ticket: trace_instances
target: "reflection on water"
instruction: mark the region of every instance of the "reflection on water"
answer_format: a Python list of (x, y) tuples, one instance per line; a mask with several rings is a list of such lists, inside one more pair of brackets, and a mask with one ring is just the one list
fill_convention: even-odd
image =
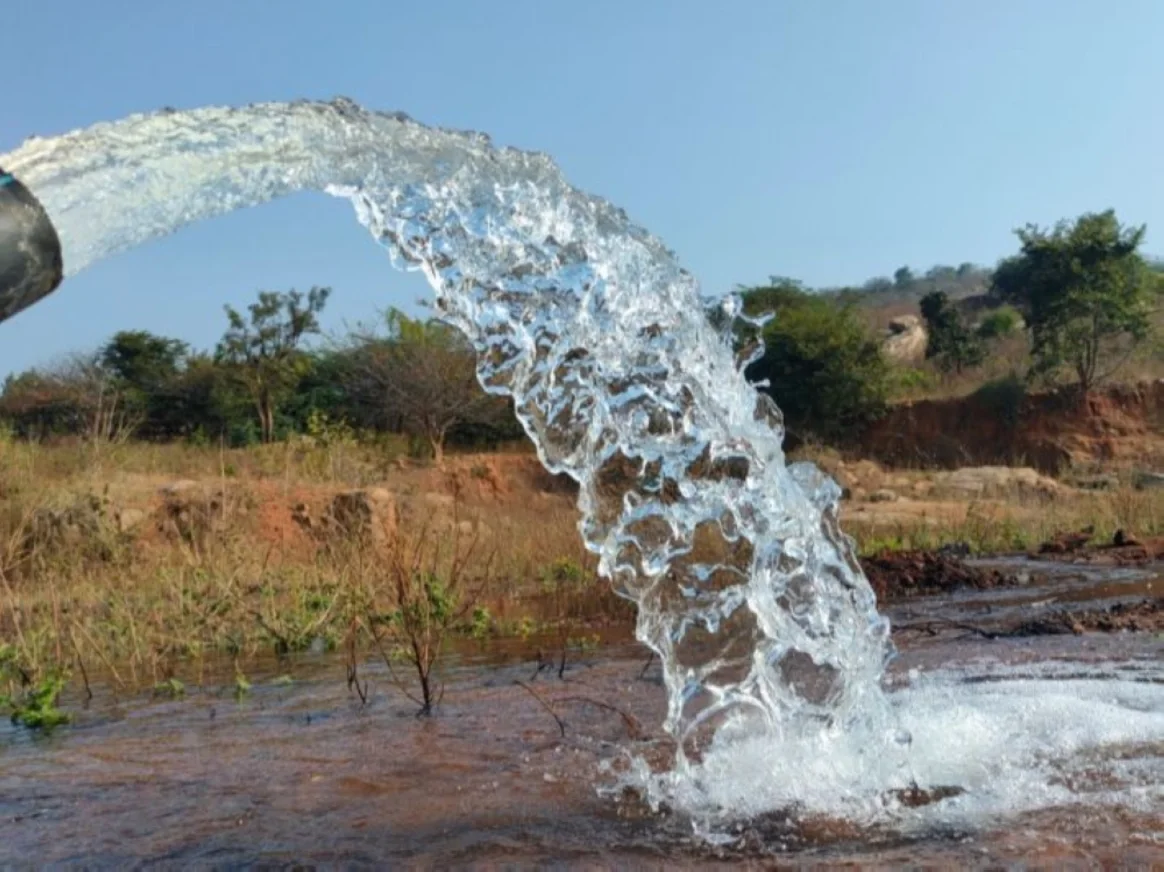
[[(252, 672), (252, 694), (237, 702), (224, 672), (220, 688), (191, 689), (185, 699), (117, 698), (102, 689), (74, 726), (43, 738), (4, 725), (0, 735), (0, 864), (53, 862), (113, 867), (141, 861), (226, 864), (304, 862), (352, 865), (595, 864), (642, 867), (704, 866), (772, 856), (795, 862), (958, 864), (1026, 860), (1147, 865), (1164, 862), (1164, 810), (1159, 801), (1164, 745), (1108, 747), (1102, 759), (1079, 756), (1058, 780), (1083, 801), (970, 828), (930, 815), (925, 824), (868, 830), (837, 821), (771, 814), (735, 827), (738, 843), (717, 849), (696, 841), (684, 820), (600, 793), (606, 767), (619, 768), (626, 747), (667, 760), (666, 739), (652, 728), (662, 721), (666, 700), (654, 665), (644, 673), (645, 658), (625, 630), (612, 631), (601, 651), (578, 658), (563, 680), (533, 673), (537, 639), (459, 651), (439, 717), (422, 720), (374, 661), (362, 667), (372, 689), (366, 706), (347, 690), (341, 658), (310, 657)], [(904, 639), (893, 677), (973, 673), (977, 682), (1054, 681), (1090, 687), (1096, 705), (1104, 701), (1106, 681), (1130, 712), (1155, 700), (1127, 689), (1160, 680), (1164, 641), (1148, 634), (994, 640), (941, 636)], [(1147, 580), (1096, 575), (1052, 578), (1039, 590), (993, 591), (905, 605), (892, 616), (899, 623), (920, 608), (967, 620), (987, 608), (1036, 610), (1022, 600), (1055, 601), (1069, 585), (1077, 597), (1143, 596)], [(273, 680), (289, 671), (290, 685)]]

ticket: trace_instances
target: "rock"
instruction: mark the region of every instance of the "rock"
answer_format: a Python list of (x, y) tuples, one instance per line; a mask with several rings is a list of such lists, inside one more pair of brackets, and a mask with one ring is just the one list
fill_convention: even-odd
[(909, 488), (914, 497), (921, 499), (929, 496), (934, 487), (933, 481), (919, 480)]
[(924, 359), (928, 341), (928, 333), (918, 317), (911, 315), (904, 315), (892, 320), (889, 325), (889, 334), (882, 344), (882, 352), (887, 358), (900, 363), (915, 363)]
[(344, 535), (359, 538), (367, 537), (376, 544), (383, 544), (397, 533), (398, 525), (398, 515), (396, 497), (391, 491), (379, 487), (342, 492), (335, 496), (331, 505), (327, 524)]
[(1063, 494), (1065, 490), (1063, 485), (1029, 467), (982, 466), (965, 468), (936, 474), (933, 479), (933, 488), (931, 495), (935, 497), (970, 500), (983, 498), (1022, 495), (1053, 497)]
[(880, 466), (873, 461), (862, 460), (846, 467), (846, 469), (854, 479), (850, 487), (855, 487), (858, 483), (867, 489), (879, 487), (884, 477), (884, 473)]
[(17, 548), (20, 559), (28, 558), (37, 553), (51, 554), (70, 550), (84, 557), (107, 558), (110, 554), (111, 513), (108, 499), (90, 494), (76, 500), (73, 504), (60, 509), (44, 508), (35, 511), (28, 520)]
[(967, 565), (960, 558), (941, 552), (914, 551), (898, 552), (886, 551), (879, 554), (859, 559), (862, 569), (881, 602), (913, 596), (942, 593), (960, 589), (989, 589), (1012, 586), (1017, 583), (1013, 575), (994, 570), (988, 570)]
[(1139, 490), (1154, 489), (1164, 487), (1164, 473), (1151, 472), (1145, 471), (1137, 471), (1133, 478), (1133, 486)]
[(915, 330), (923, 325), (921, 320), (918, 316), (907, 314), (893, 318), (889, 323), (888, 329), (891, 334), (897, 335)]
[(869, 494), (868, 501), (876, 503), (887, 502), (896, 502), (899, 498), (898, 493), (888, 488), (881, 488)]
[(1080, 476), (1071, 479), (1071, 484), (1078, 489), (1089, 490), (1114, 490), (1119, 488), (1119, 477), (1113, 474), (1098, 474), (1100, 475)]
[(1089, 526), (1079, 531), (1063, 533), (1039, 545), (1038, 554), (1072, 554), (1083, 549), (1092, 538), (1094, 531), (1093, 527)]
[(444, 494), (436, 492), (427, 492), (420, 497), (421, 501), (427, 509), (435, 511), (450, 511), (454, 508), (456, 501), (454, 497)]
[(135, 508), (124, 508), (116, 513), (116, 522), (119, 532), (124, 533), (129, 533), (143, 523), (147, 517), (147, 513), (143, 510)]
[(1118, 633), (1125, 632), (1139, 632), (1158, 633), (1164, 630), (1164, 598), (1148, 598), (1135, 603), (1119, 602), (1107, 607), (1070, 612), (1059, 612), (1043, 617), (1022, 622), (1007, 634), (1014, 636), (1033, 636), (1066, 634), (1079, 635), (1090, 632)]
[(161, 488), (164, 499), (158, 514), (158, 529), (164, 534), (181, 539), (191, 545), (198, 547), (210, 536), (224, 533), (228, 528), (228, 517), (243, 511), (236, 495), (220, 487), (212, 487), (195, 481), (181, 480)]
[(200, 486), (198, 482), (193, 480), (186, 479), (174, 481), (160, 488), (160, 493), (165, 496), (171, 496), (192, 491), (198, 489)]
[(968, 558), (971, 553), (971, 549), (968, 543), (962, 542), (955, 542), (943, 545), (936, 551), (939, 556), (963, 559)]

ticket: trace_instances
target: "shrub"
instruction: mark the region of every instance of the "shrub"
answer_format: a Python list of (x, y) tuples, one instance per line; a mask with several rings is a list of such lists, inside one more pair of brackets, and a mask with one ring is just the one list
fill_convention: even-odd
[(768, 382), (759, 389), (770, 395), (781, 409), (788, 432), (801, 439), (812, 438), (834, 443), (848, 438), (884, 412), (891, 385), (890, 366), (880, 353), (880, 345), (853, 305), (787, 287), (755, 289), (744, 293), (745, 306), (751, 315), (766, 311), (756, 303), (774, 306), (774, 317), (763, 327), (764, 354), (747, 368), (746, 375), (753, 382)]

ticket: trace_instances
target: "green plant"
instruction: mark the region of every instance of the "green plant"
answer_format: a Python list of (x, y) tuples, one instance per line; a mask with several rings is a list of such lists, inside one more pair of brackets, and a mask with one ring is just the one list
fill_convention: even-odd
[(969, 329), (961, 315), (943, 291), (934, 291), (921, 298), (919, 306), (928, 331), (926, 357), (933, 360), (942, 371), (960, 373), (965, 369), (980, 365), (986, 357), (986, 348), (979, 334)]
[(1005, 305), (987, 314), (981, 321), (976, 330), (977, 334), (984, 339), (990, 340), (1000, 338), (1012, 334), (1022, 326), (1022, 316), (1013, 306)]
[(493, 620), (488, 608), (482, 607), (476, 607), (473, 611), (470, 623), (468, 629), (468, 633), (472, 638), (480, 640), (486, 638), (493, 630)]
[(1147, 228), (1121, 226), (1113, 210), (1085, 214), (1071, 222), (1060, 222), (1048, 231), (1031, 224), (1015, 232), (1021, 244), (1020, 253), (1003, 261), (993, 275), (993, 290), (1021, 310), (1032, 334), (1033, 373), (1052, 379), (1062, 368), (1073, 371), (1080, 393), (1085, 399), (1092, 388), (1113, 373), (1153, 331), (1151, 315), (1164, 287), (1164, 278), (1152, 268), (1140, 252)]
[[(763, 354), (746, 368), (746, 376), (777, 402), (787, 430), (802, 439), (813, 437), (832, 443), (844, 440), (884, 412), (891, 387), (890, 368), (880, 349), (880, 344), (853, 305), (805, 292), (796, 284), (750, 289), (742, 294), (746, 311), (751, 315), (772, 314), (771, 320), (762, 328)], [(739, 329), (741, 345), (747, 342), (756, 329), (747, 324)]]
[[(491, 577), (492, 555), (479, 559), (477, 538), (465, 543), (455, 534), (447, 550), (426, 526), (412, 536), (397, 536), (386, 559), (375, 564), (371, 583), (363, 594), (366, 627), (399, 689), (420, 706), (418, 715), (430, 715), (443, 696), (444, 687), (437, 672), (447, 635), (464, 622), (465, 615), (475, 607), (476, 599)], [(396, 662), (406, 663), (415, 674), (419, 695), (413, 693), (404, 679), (395, 672)], [(376, 606), (385, 599), (391, 604), (387, 609)]]
[(248, 307), (249, 320), (229, 305), (224, 308), (230, 325), (218, 346), (216, 356), (219, 362), (229, 367), (234, 379), (248, 392), (258, 417), (263, 442), (268, 443), (275, 440), (276, 413), (311, 366), (310, 359), (299, 347), (304, 337), (319, 332), (318, 316), (330, 295), (330, 288), (312, 287), (306, 297), (294, 290), (287, 293), (260, 292), (257, 301)]
[(252, 685), (248, 678), (241, 670), (236, 662), (235, 666), (234, 687), (234, 695), (236, 699), (240, 701), (246, 697), (252, 689)]
[(52, 671), (38, 681), (25, 686), (19, 693), (0, 695), (0, 706), (8, 709), (12, 723), (34, 730), (50, 731), (56, 727), (71, 722), (71, 716), (57, 707), (58, 698), (67, 683), (67, 676), (57, 671)]
[(185, 696), (185, 685), (178, 679), (174, 677), (170, 677), (164, 681), (156, 684), (154, 687), (154, 694), (157, 696), (163, 696), (171, 698), (179, 698)]

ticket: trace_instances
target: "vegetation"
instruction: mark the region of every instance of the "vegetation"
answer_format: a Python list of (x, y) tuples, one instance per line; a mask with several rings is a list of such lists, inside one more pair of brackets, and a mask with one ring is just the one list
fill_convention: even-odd
[(810, 294), (794, 282), (775, 280), (771, 286), (746, 290), (743, 295), (746, 314), (769, 314), (773, 316), (763, 328), (764, 354), (747, 368), (746, 376), (777, 400), (789, 432), (803, 439), (835, 440), (881, 414), (888, 399), (890, 369), (866, 323), (859, 318), (853, 304)]
[[(1142, 373), (1164, 359), (1151, 340), (1156, 329), (1155, 303), (1164, 284), (1163, 267), (1140, 254), (1145, 228), (1123, 228), (1111, 211), (1086, 215), (1048, 231), (1030, 227), (1018, 231), (1022, 250), (992, 270), (970, 264), (938, 265), (920, 273), (906, 266), (858, 287), (813, 289), (784, 276), (741, 291), (746, 316), (768, 319), (762, 328), (746, 322), (735, 326), (740, 345), (763, 339), (764, 351), (746, 373), (778, 402), (788, 433), (796, 439), (848, 445), (896, 399), (969, 393), (994, 380), (1055, 383), (1068, 372), (1086, 395), (1133, 354), (1140, 354)], [(485, 393), (477, 383), (474, 352), (459, 332), (434, 319), (412, 318), (393, 308), (371, 326), (320, 342), (319, 319), (331, 291), (314, 287), (309, 292), (262, 292), (243, 314), (227, 306), (227, 326), (213, 353), (196, 352), (181, 340), (138, 331), (120, 331), (96, 351), (8, 377), (0, 394), (0, 420), (23, 439), (78, 437), (92, 444), (116, 444), (131, 439), (234, 447), (296, 439), (339, 439), (352, 446), (399, 435), (410, 440), (410, 453), (442, 463), (447, 447), (485, 447), (525, 439), (508, 400)], [(919, 312), (928, 332), (924, 363), (889, 362), (881, 351), (884, 329), (893, 317)]]
[(966, 369), (981, 364), (985, 357), (986, 350), (981, 333), (973, 331), (965, 324), (963, 316), (951, 303), (947, 295), (941, 291), (934, 291), (921, 298), (919, 305), (928, 333), (926, 359), (933, 359), (942, 371), (960, 373)]
[[(264, 292), (242, 313), (229, 308), (222, 338), (211, 353), (193, 349), (183, 341), (138, 330), (118, 332), (97, 350), (6, 378), (0, 395), (0, 707), (20, 725), (47, 730), (69, 719), (60, 697), (99, 672), (101, 681), (177, 700), (214, 670), (241, 700), (250, 692), (260, 657), (279, 658), (285, 676), (297, 653), (347, 651), (349, 686), (365, 702), (371, 690), (359, 671), (366, 657), (382, 659), (395, 687), (427, 715), (441, 702), (443, 658), (450, 648), (500, 636), (520, 637), (551, 652), (538, 661), (563, 676), (569, 658), (593, 646), (599, 623), (630, 620), (632, 607), (595, 578), (595, 559), (580, 548), (572, 501), (519, 484), (507, 502), (491, 458), (460, 458), (457, 452), (524, 440), (507, 400), (484, 393), (476, 381), (474, 352), (459, 333), (438, 322), (390, 310), (372, 326), (324, 341), (318, 324), (330, 291), (315, 287), (305, 294)], [(1031, 377), (1052, 381), (1067, 374), (1086, 394), (1133, 352), (1151, 355), (1161, 268), (1140, 255), (1144, 228), (1124, 229), (1109, 211), (1045, 230), (1020, 230), (1021, 251), (993, 271), (968, 264), (916, 273), (907, 267), (857, 288), (811, 289), (787, 277), (740, 291), (749, 321), (734, 325), (740, 347), (761, 339), (765, 346), (746, 373), (781, 406), (787, 431), (806, 444), (848, 444), (897, 397), (937, 391), (979, 392), (1003, 417), (1016, 415)], [(1098, 537), (1121, 528), (1146, 536), (1164, 532), (1164, 493), (1121, 489), (1058, 501), (975, 506), (958, 521), (886, 525), (847, 523), (864, 551), (963, 542), (980, 551), (1024, 549), (1058, 531), (1092, 524)], [(882, 351), (882, 330), (891, 318), (916, 311), (929, 328), (925, 362), (889, 362)], [(362, 503), (361, 527), (335, 513), (335, 498), (391, 481), (393, 510), (381, 517)], [(189, 477), (198, 488), (158, 495), (159, 482)]]
[(506, 399), (486, 394), (476, 383), (474, 353), (457, 331), (433, 320), (410, 319), (394, 309), (384, 317), (385, 330), (360, 330), (347, 337), (313, 346), (307, 340), (319, 334), (318, 318), (331, 292), (315, 287), (306, 294), (262, 292), (244, 315), (227, 306), (228, 326), (213, 355), (191, 350), (185, 342), (140, 331), (120, 331), (94, 353), (74, 355), (56, 364), (8, 376), (0, 393), (0, 422), (30, 441), (76, 436), (92, 444), (117, 443), (133, 438), (154, 442), (180, 441), (236, 447), (304, 436), (319, 438), (322, 421), (369, 441), (392, 434), (415, 438), (414, 453), (441, 459), (447, 443), (463, 446), (496, 445), (522, 436)]
[(386, 313), (386, 336), (372, 330), (357, 333), (347, 358), (348, 392), (366, 410), (382, 410), (382, 414), (395, 417), (395, 422), (382, 419), (376, 423), (386, 427), (394, 425), (424, 438), (437, 465), (443, 461), (445, 444), (453, 428), (477, 425), (502, 431), (507, 427), (502, 416), (512, 417), (507, 406), (482, 390), (477, 380), (475, 354), (460, 331), (439, 322), (410, 319), (396, 308)]
[(1032, 334), (1033, 372), (1050, 377), (1065, 367), (1071, 371), (1084, 398), (1100, 382), (1110, 376), (1150, 334), (1152, 326), (1150, 317), (1164, 284), (1140, 252), (1146, 227), (1123, 227), (1112, 211), (1084, 214), (1073, 223), (1061, 222), (1049, 231), (1031, 225), (1016, 231), (1022, 246), (1019, 254), (1003, 261), (993, 276), (994, 291), (1024, 312)]
[(260, 292), (258, 301), (249, 306), (249, 321), (229, 305), (225, 307), (230, 326), (217, 347), (216, 358), (226, 365), (228, 374), (246, 391), (258, 415), (261, 439), (265, 442), (274, 442), (276, 409), (285, 403), (310, 367), (310, 362), (299, 346), (306, 336), (319, 333), (318, 315), (325, 305), (330, 288), (311, 288), (305, 301), (297, 290), (288, 293)]

